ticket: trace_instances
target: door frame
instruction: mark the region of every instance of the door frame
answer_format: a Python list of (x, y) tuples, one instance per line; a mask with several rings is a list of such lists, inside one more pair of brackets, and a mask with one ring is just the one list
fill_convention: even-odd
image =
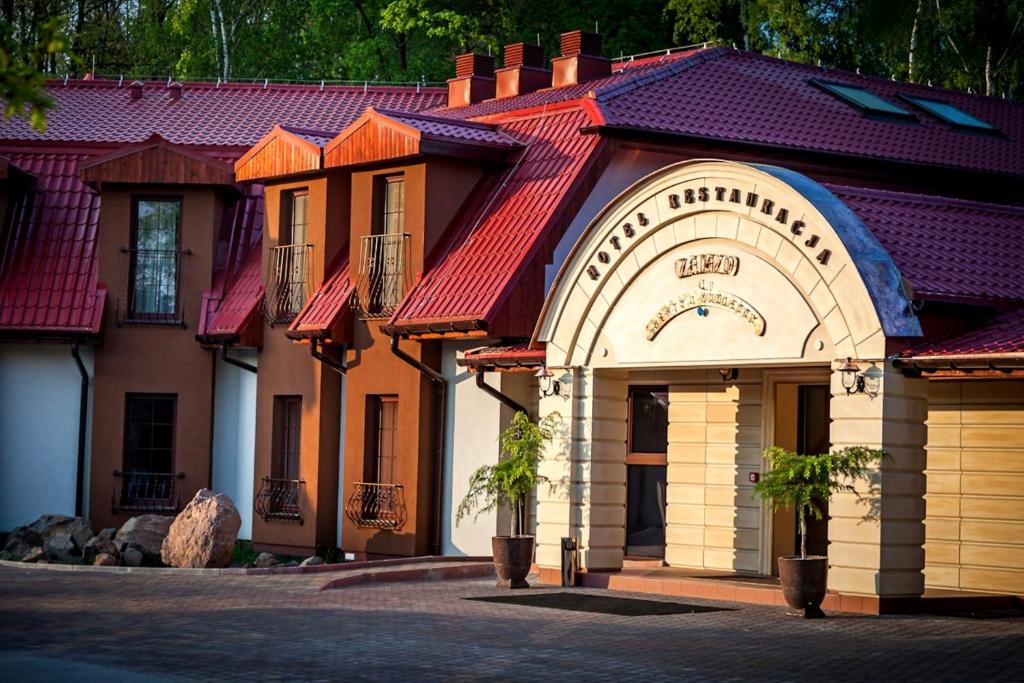
[[(776, 384), (807, 384), (831, 386), (832, 366), (810, 366), (795, 368), (764, 368), (762, 378), (762, 433), (761, 446), (762, 452), (775, 441), (776, 421), (776, 407), (775, 402)], [(766, 502), (760, 501), (759, 570), (761, 574), (768, 576), (772, 574), (773, 535), (773, 516), (771, 508)], [(762, 456), (759, 473), (763, 476), (767, 470), (767, 462)]]

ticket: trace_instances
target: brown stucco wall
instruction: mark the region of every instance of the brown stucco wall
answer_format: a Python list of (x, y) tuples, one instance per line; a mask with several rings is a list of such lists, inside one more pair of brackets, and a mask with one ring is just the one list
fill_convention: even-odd
[[(177, 483), (182, 505), (188, 502), (199, 488), (210, 486), (211, 462), (213, 379), (214, 356), (194, 342), (204, 290), (210, 286), (216, 236), (224, 201), (214, 189), (167, 189), (135, 191), (109, 186), (102, 191), (103, 208), (99, 229), (99, 280), (108, 286), (103, 343), (96, 349), (93, 406), (92, 455), (90, 474), (90, 518), (95, 529), (118, 525), (130, 515), (113, 515), (110, 502), (116, 481), (111, 472), (123, 469), (126, 393), (177, 393), (174, 471), (186, 475)], [(186, 326), (142, 325), (117, 326), (116, 313), (118, 298), (126, 296), (128, 259), (120, 250), (131, 245), (132, 196), (170, 195), (182, 197), (180, 246), (193, 252), (182, 260), (180, 293)]]

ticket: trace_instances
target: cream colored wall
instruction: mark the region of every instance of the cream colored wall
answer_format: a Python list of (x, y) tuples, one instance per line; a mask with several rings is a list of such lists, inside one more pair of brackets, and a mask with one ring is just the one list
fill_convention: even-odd
[(758, 572), (760, 566), (759, 545), (762, 507), (754, 497), (748, 474), (761, 471), (762, 402), (761, 370), (744, 368), (735, 382), (724, 384), (717, 370), (643, 374), (657, 375), (669, 381), (669, 410), (667, 496), (666, 563), (670, 565), (732, 571)]
[(938, 588), (1024, 593), (1024, 381), (931, 381), (928, 392), (927, 505), (925, 556), (925, 585)]

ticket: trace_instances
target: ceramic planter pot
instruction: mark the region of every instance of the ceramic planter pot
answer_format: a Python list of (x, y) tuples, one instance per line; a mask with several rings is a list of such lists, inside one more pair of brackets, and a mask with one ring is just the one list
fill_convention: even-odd
[(790, 607), (803, 611), (804, 618), (819, 618), (825, 616), (820, 607), (826, 593), (827, 581), (827, 556), (809, 556), (805, 558), (797, 557), (782, 557), (778, 558), (779, 573), (784, 596)]
[(534, 536), (494, 536), (492, 540), (492, 547), (495, 569), (499, 578), (498, 586), (502, 588), (528, 588), (529, 585), (525, 579), (529, 573), (532, 562), (534, 542)]

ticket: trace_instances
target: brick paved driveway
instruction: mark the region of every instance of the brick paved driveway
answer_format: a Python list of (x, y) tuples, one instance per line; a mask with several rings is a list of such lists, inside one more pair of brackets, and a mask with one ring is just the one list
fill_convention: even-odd
[(471, 601), (460, 598), (498, 594), (489, 581), (465, 580), (431, 583), (381, 584), (318, 592), (327, 575), (186, 577), (159, 575), (111, 575), (0, 568), (0, 679), (97, 680), (235, 679), (456, 681), (467, 680), (846, 680), (870, 683), (879, 680), (1020, 680), (1024, 671), (1024, 619), (835, 616), (823, 621), (790, 620), (774, 607), (735, 605), (736, 611), (645, 617), (613, 616)]

